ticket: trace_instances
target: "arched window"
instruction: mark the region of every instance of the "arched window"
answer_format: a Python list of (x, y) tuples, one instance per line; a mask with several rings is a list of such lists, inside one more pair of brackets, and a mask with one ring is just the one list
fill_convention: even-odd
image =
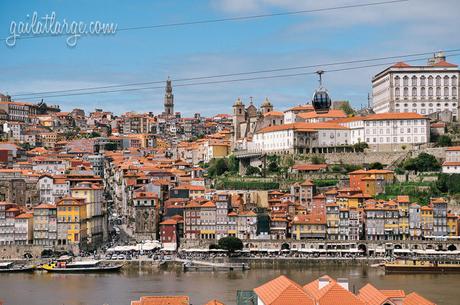
[(425, 76), (421, 76), (420, 79), (420, 84), (421, 86), (425, 86), (426, 84), (426, 77)]
[(431, 87), (429, 87), (428, 92), (428, 96), (431, 97), (433, 96), (433, 88)]
[(415, 97), (417, 96), (417, 89), (418, 88), (414, 87), (412, 89), (412, 96)]
[(425, 87), (421, 87), (421, 94), (422, 98), (426, 96), (426, 88)]
[(407, 97), (408, 95), (408, 88), (406, 87), (404, 87), (404, 92), (403, 93), (404, 97)]
[(411, 85), (413, 86), (417, 86), (417, 77), (415, 76), (414, 75), (411, 79)]
[(451, 85), (453, 86), (457, 86), (457, 77), (455, 76), (454, 75), (451, 79)]
[(441, 87), (436, 87), (436, 96), (439, 97), (441, 96)]
[(429, 76), (428, 80), (428, 84), (429, 86), (433, 86), (433, 76)]
[(436, 78), (436, 86), (441, 86), (441, 77), (438, 75)]
[(457, 87), (452, 87), (452, 96), (455, 97), (457, 96)]
[(444, 84), (444, 86), (448, 86), (449, 84), (449, 77), (446, 75), (444, 78), (443, 86)]
[(395, 86), (399, 86), (400, 84), (400, 78), (401, 77), (397, 76), (395, 78)]
[(395, 96), (398, 97), (400, 96), (400, 89), (401, 88), (397, 87), (395, 89)]
[(408, 82), (409, 80), (408, 76), (404, 76), (403, 79), (403, 84), (404, 86), (408, 86)]
[(449, 93), (449, 88), (448, 87), (444, 87), (444, 96), (447, 97), (448, 97)]

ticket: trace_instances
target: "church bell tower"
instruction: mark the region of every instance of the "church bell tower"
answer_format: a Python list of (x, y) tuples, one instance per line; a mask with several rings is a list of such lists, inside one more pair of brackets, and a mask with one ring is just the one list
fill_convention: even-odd
[(165, 92), (164, 103), (164, 114), (167, 116), (173, 116), (174, 114), (174, 96), (172, 92), (172, 83), (168, 76), (168, 78), (166, 82)]

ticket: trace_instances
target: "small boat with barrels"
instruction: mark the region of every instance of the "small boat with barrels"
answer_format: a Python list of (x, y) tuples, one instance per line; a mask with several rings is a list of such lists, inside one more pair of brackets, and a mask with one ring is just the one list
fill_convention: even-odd
[(397, 261), (389, 262), (384, 264), (385, 273), (460, 273), (460, 261), (456, 260), (448, 260), (444, 261), (438, 260), (395, 260)]
[(93, 260), (73, 261), (70, 259), (64, 258), (66, 259), (61, 258), (54, 262), (40, 266), (42, 267), (40, 268), (48, 272), (63, 273), (97, 273), (114, 272), (118, 272), (123, 266), (123, 264), (104, 263), (104, 262), (97, 260)]
[(0, 273), (13, 273), (28, 272), (32, 272), (35, 270), (35, 266), (31, 265), (20, 264), (13, 262), (0, 262)]

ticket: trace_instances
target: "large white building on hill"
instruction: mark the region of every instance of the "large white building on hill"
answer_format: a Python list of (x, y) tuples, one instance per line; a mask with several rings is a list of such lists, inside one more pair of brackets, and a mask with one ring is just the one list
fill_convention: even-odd
[(447, 62), (444, 53), (440, 52), (435, 54), (433, 58), (429, 59), (427, 65), (423, 66), (413, 66), (403, 62), (400, 62), (384, 70), (373, 77), (372, 82), (372, 107), (375, 113), (402, 112), (413, 112), (424, 115), (445, 111), (451, 112), (454, 121), (458, 120), (459, 102), (458, 103), (459, 91), (459, 85), (460, 71), (457, 65)]

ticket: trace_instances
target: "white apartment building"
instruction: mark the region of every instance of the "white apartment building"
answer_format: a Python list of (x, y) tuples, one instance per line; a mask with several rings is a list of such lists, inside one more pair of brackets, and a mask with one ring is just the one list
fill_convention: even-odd
[(415, 113), (382, 113), (370, 115), (363, 117), (355, 117), (342, 119), (333, 121), (350, 129), (350, 136), (351, 144), (355, 144), (361, 142), (366, 142), (373, 151), (395, 151), (419, 145), (428, 143), (430, 139), (430, 127), (429, 119), (425, 116)]
[(277, 153), (281, 154), (292, 153), (307, 153), (322, 149), (333, 148), (350, 144), (350, 128), (334, 123), (308, 123), (300, 122), (267, 127), (258, 131), (254, 134), (252, 142), (248, 146), (248, 150), (257, 151), (261, 151), (265, 153)]
[(459, 85), (460, 71), (457, 65), (447, 62), (443, 52), (438, 52), (428, 62), (427, 66), (413, 66), (403, 62), (400, 62), (384, 70), (373, 77), (372, 82), (373, 109), (375, 113), (400, 112), (413, 112), (424, 115), (447, 110), (451, 112), (454, 120), (458, 120), (459, 96)]
[(38, 190), (40, 194), (40, 202), (42, 203), (55, 204), (57, 201), (66, 196), (70, 193), (70, 185), (66, 178), (62, 176), (43, 175), (39, 179), (37, 184)]
[(446, 159), (444, 163), (442, 165), (442, 172), (445, 173), (451, 174), (456, 173), (460, 173), (460, 146), (456, 146), (452, 147), (448, 147), (446, 150)]

